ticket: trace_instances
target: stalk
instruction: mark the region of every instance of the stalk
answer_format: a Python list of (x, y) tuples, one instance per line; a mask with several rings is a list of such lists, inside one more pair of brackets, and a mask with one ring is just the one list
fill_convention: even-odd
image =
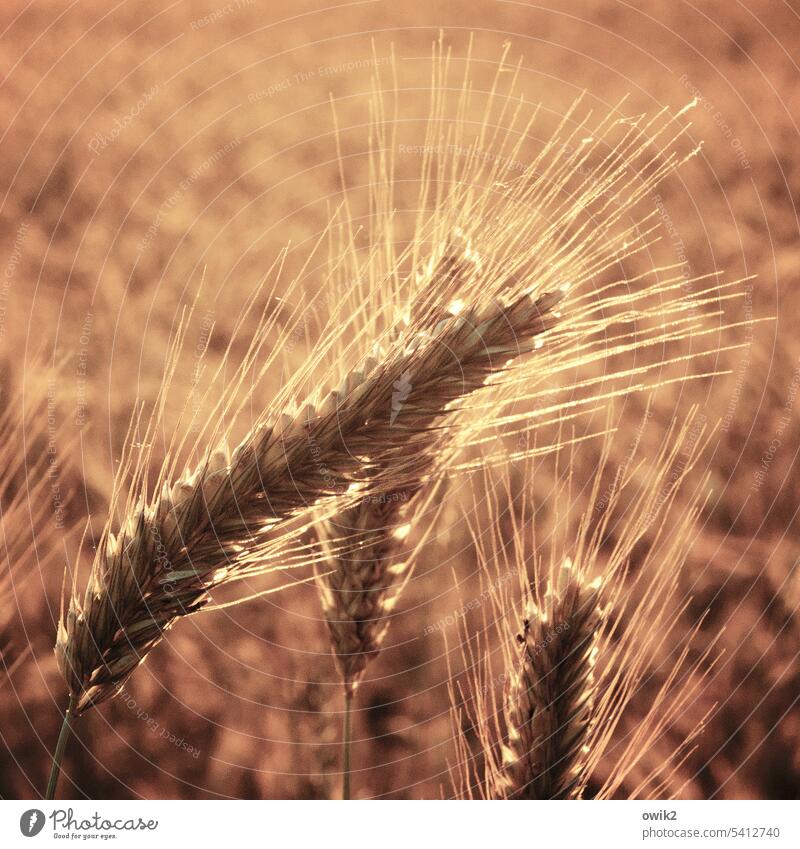
[(353, 691), (350, 686), (346, 686), (344, 690), (344, 717), (343, 740), (343, 756), (342, 758), (343, 766), (342, 800), (349, 800), (351, 797), (351, 757), (352, 735), (352, 719)]
[(72, 721), (76, 705), (76, 697), (72, 694), (64, 718), (53, 756), (53, 762), (45, 797), (46, 800), (54, 800), (59, 778), (61, 773), (61, 763), (70, 734)]

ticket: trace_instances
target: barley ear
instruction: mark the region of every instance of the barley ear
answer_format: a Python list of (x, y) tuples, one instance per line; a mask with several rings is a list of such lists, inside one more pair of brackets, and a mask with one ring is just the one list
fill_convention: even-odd
[(566, 799), (579, 797), (585, 778), (587, 743), (593, 719), (596, 691), (594, 671), (596, 650), (603, 619), (600, 603), (599, 582), (585, 584), (567, 559), (550, 585), (540, 606), (530, 602), (529, 615), (518, 638), (519, 646), (518, 667), (510, 684), (505, 711), (508, 739), (503, 751), (503, 766), (496, 795), (507, 798), (542, 799)]

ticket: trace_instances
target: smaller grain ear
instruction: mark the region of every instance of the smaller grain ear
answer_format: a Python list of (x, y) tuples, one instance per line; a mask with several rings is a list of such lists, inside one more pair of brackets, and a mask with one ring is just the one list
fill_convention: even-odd
[[(679, 577), (696, 536), (693, 531), (708, 493), (708, 477), (688, 488), (684, 481), (704, 453), (703, 418), (691, 412), (665, 429), (654, 425), (661, 442), (655, 456), (625, 455), (625, 464), (634, 464), (638, 474), (622, 476), (611, 460), (617, 437), (609, 430), (596, 462), (576, 484), (575, 445), (565, 442), (552, 461), (552, 482), (545, 488), (559, 516), (541, 519), (529, 483), (535, 470), (544, 471), (529, 455), (521, 471), (510, 461), (498, 474), (485, 469), (464, 509), (489, 605), (480, 628), (473, 633), (463, 623), (457, 637), (465, 673), (451, 689), (454, 736), (460, 760), (451, 770), (454, 791), (459, 798), (580, 799), (590, 786), (593, 798), (615, 798), (651, 747), (686, 709), (704, 680), (710, 648), (691, 644), (697, 631), (679, 634), (684, 606), (677, 592)], [(635, 700), (646, 670), (663, 661), (662, 646), (674, 635), (685, 647), (671, 657), (651, 705), (643, 712)], [(646, 778), (649, 788), (669, 784), (700, 729), (693, 728)], [(583, 510), (570, 513), (576, 485), (589, 495)], [(632, 714), (636, 731), (620, 739), (616, 733)], [(635, 799), (642, 783), (626, 788)], [(697, 656), (688, 662), (690, 643)], [(468, 717), (469, 738), (461, 718)], [(613, 539), (606, 531), (614, 523)]]
[(584, 783), (590, 730), (594, 715), (596, 685), (594, 671), (598, 638), (603, 622), (598, 585), (583, 582), (567, 562), (560, 572), (557, 584), (548, 586), (542, 607), (534, 607), (521, 635), (518, 661), (510, 685), (505, 710), (508, 738), (503, 748), (502, 771), (498, 781), (497, 794), (504, 798), (543, 799), (567, 799), (576, 797)]

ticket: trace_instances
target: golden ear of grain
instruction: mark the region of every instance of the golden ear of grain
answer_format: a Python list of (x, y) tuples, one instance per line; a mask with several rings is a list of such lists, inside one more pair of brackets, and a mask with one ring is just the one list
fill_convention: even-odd
[(340, 534), (344, 539), (335, 556), (328, 559), (324, 565), (327, 573), (319, 579), (322, 607), (329, 629), (334, 654), (346, 690), (355, 691), (368, 664), (379, 652), (388, 623), (387, 616), (393, 601), (397, 583), (405, 570), (405, 563), (391, 565), (395, 547), (392, 532), (398, 513), (397, 504), (389, 497), (375, 496), (381, 503), (354, 507), (340, 513), (321, 531), (335, 540)]
[[(509, 355), (532, 348), (534, 337), (551, 327), (556, 296), (546, 294), (534, 299), (526, 294), (508, 305), (492, 302), (471, 310), (467, 315), (442, 319), (431, 332), (421, 330), (409, 340), (400, 340), (377, 362), (349, 373), (338, 391), (331, 392), (322, 404), (304, 406), (290, 414), (270, 415), (231, 453), (225, 444), (210, 452), (198, 468), (170, 485), (165, 482), (151, 503), (131, 506), (117, 534), (108, 532), (99, 547), (83, 604), (73, 597), (58, 634), (56, 652), (79, 713), (113, 696), (177, 619), (197, 611), (208, 602), (210, 591), (239, 574), (257, 555), (267, 540), (274, 542), (274, 527), (324, 498), (341, 498), (343, 506), (356, 497), (348, 494), (352, 484), (360, 482), (367, 493), (382, 499), (394, 492), (417, 488), (430, 463), (424, 453), (439, 439), (438, 421), (450, 404), (481, 387), (489, 374), (505, 369)], [(414, 378), (399, 418), (393, 415), (394, 386), (410, 373)]]
[(597, 584), (587, 584), (574, 574), (569, 559), (562, 567), (558, 585), (548, 587), (543, 608), (532, 603), (522, 633), (517, 638), (520, 646), (518, 665), (511, 682), (505, 711), (508, 739), (503, 751), (503, 767), (497, 790), (500, 797), (532, 799), (573, 799), (582, 787), (585, 777), (587, 746), (595, 703), (594, 664), (603, 616)]

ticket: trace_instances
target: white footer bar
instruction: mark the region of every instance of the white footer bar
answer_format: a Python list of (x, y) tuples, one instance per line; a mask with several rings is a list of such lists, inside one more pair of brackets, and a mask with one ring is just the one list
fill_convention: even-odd
[(225, 849), (244, 847), (296, 847), (407, 849), (490, 847), (509, 845), (571, 849), (603, 847), (792, 847), (800, 847), (800, 803), (795, 801), (569, 802), (403, 802), (381, 801), (332, 802), (270, 801), (111, 801), (85, 802), (1, 801), (0, 806), (0, 843), (3, 847), (86, 843), (183, 849), (213, 845)]

